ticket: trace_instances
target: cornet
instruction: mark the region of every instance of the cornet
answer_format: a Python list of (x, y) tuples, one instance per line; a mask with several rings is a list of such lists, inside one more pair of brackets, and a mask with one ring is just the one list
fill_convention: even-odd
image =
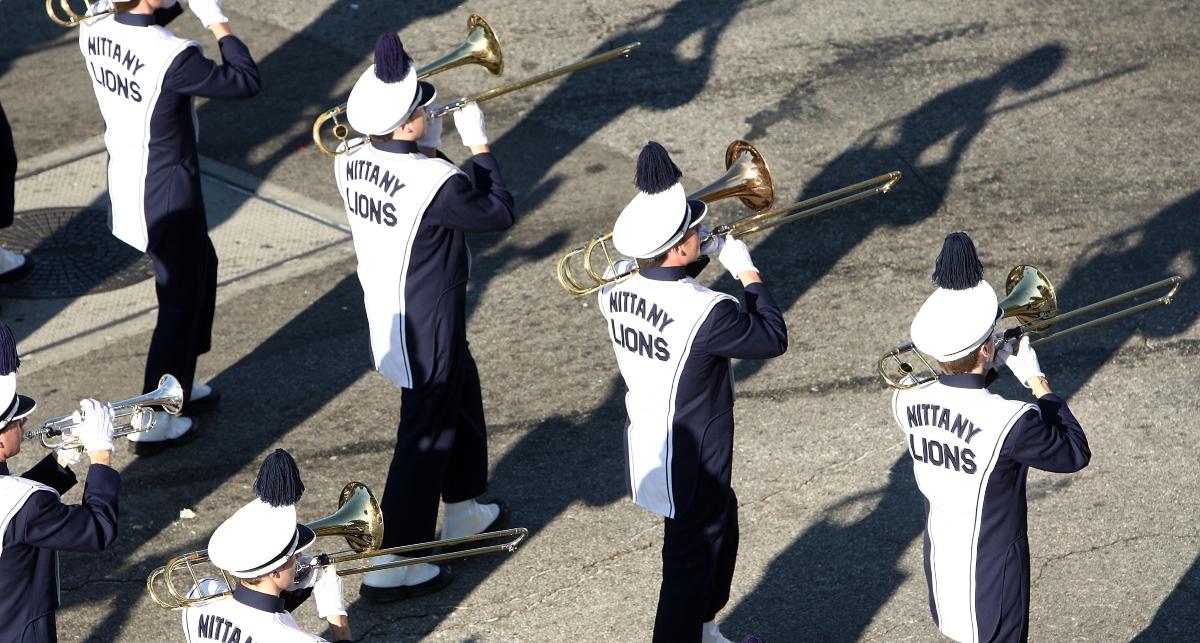
[[(1134, 315), (1154, 307), (1171, 304), (1183, 278), (1176, 275), (1064, 313), (1058, 311), (1056, 291), (1050, 281), (1042, 271), (1032, 265), (1017, 265), (1007, 274), (1005, 287), (1006, 297), (998, 303), (1003, 317), (1018, 320), (1019, 325), (1005, 331), (1004, 338), (1010, 340), (1047, 331), (1052, 327), (1108, 307), (1134, 299), (1150, 293), (1167, 289), (1166, 293), (1155, 298), (1049, 334), (1031, 341), (1030, 346), (1035, 347), (1089, 329)], [(911, 389), (940, 379), (940, 375), (932, 363), (909, 342), (896, 347), (881, 355), (878, 361), (878, 373), (888, 386), (901, 390)], [(919, 361), (923, 372), (918, 373), (911, 360)]]
[[(529, 536), (526, 528), (516, 528), (483, 533), (465, 537), (380, 549), (383, 533), (383, 515), (375, 498), (367, 486), (357, 482), (349, 482), (340, 494), (338, 511), (323, 519), (306, 524), (319, 537), (344, 537), (351, 551), (315, 556), (311, 562), (298, 566), (297, 577), (313, 568), (362, 560), (389, 554), (399, 555), (419, 551), (453, 547), (466, 543), (507, 538), (504, 542), (458, 551), (437, 553), (380, 564), (365, 564), (337, 569), (337, 575), (342, 576), (417, 564), (469, 557), (498, 552), (512, 552)], [(215, 573), (205, 575), (198, 566), (211, 563), (206, 551), (195, 551), (171, 559), (167, 564), (154, 570), (147, 578), (146, 587), (151, 600), (161, 608), (173, 610), (197, 606), (230, 594), (232, 589), (211, 594), (203, 593), (203, 578), (220, 578), (229, 589), (236, 585), (236, 579), (214, 566)], [(176, 575), (183, 573), (185, 586), (176, 585)]]
[[(151, 406), (158, 406), (172, 415), (179, 415), (182, 409), (183, 399), (182, 387), (174, 376), (167, 374), (161, 377), (158, 388), (151, 392), (112, 404), (114, 429), (113, 436), (117, 437), (150, 430), (155, 426), (155, 413)], [(26, 439), (38, 438), (44, 447), (51, 448), (84, 450), (82, 442), (70, 436), (73, 430), (82, 424), (83, 418), (77, 412), (45, 420), (38, 428), (25, 430)], [(60, 437), (57, 441), (51, 441), (55, 437)]]

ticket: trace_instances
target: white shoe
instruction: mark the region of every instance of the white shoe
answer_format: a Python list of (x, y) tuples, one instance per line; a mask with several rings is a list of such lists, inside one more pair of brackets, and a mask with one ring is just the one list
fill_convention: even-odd
[[(426, 563), (417, 564), (367, 572), (364, 577), (363, 584), (379, 588), (397, 587), (418, 585), (429, 581), (437, 577), (442, 572), (437, 565)], [(387, 554), (371, 558), (371, 564), (379, 564), (399, 561), (404, 559), (396, 555)]]
[(155, 411), (155, 427), (147, 431), (128, 434), (127, 439), (132, 442), (139, 443), (152, 443), (176, 440), (185, 435), (193, 426), (193, 420), (187, 417), (179, 416), (173, 416), (163, 411)]
[(441, 539), (453, 539), (482, 533), (500, 516), (501, 508), (498, 503), (482, 505), (474, 499), (453, 503), (444, 503), (443, 523), (441, 535)]
[(27, 262), (27, 257), (23, 255), (0, 247), (0, 275), (11, 272), (20, 268)]
[(734, 643), (722, 634), (715, 620), (703, 624), (702, 629), (702, 643)]
[(193, 382), (192, 388), (188, 399), (189, 403), (206, 397), (212, 393), (212, 387), (205, 383), (197, 380)]

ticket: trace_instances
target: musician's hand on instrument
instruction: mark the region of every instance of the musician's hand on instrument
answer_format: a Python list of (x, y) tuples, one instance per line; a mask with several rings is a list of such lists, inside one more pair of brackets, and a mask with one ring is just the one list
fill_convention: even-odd
[(341, 577), (337, 574), (335, 565), (330, 565), (318, 568), (317, 578), (313, 587), (313, 597), (315, 601), (319, 618), (326, 619), (336, 616), (346, 616), (347, 614), (344, 604), (344, 591)]
[(701, 225), (698, 231), (700, 238), (709, 237), (707, 241), (703, 242), (700, 248), (700, 254), (711, 257), (719, 255), (724, 246), (724, 238), (715, 235), (709, 236), (712, 232), (711, 228), (705, 225)]
[(477, 103), (468, 103), (462, 108), (454, 112), (455, 125), (464, 146), (470, 147), (487, 145), (488, 141), (485, 131), (485, 124), (483, 114)]
[(55, 448), (53, 451), (55, 458), (60, 465), (64, 467), (69, 467), (78, 463), (83, 453), (78, 449), (71, 449)]
[[(418, 147), (433, 150), (437, 150), (442, 146), (443, 117), (433, 118), (426, 115), (426, 129), (424, 135), (421, 136), (417, 143)], [(428, 114), (440, 107), (439, 105), (431, 105), (426, 108)]]
[(202, 23), (206, 28), (210, 28), (216, 24), (229, 22), (227, 17), (222, 14), (220, 0), (189, 0), (188, 7)]
[(113, 451), (113, 413), (111, 405), (91, 399), (82, 399), (80, 403), (80, 409), (78, 413), (79, 423), (70, 432), (81, 441), (88, 452)]
[(1022, 336), (1014, 350), (1012, 341), (1006, 342), (1006, 346), (1008, 353), (1004, 363), (1013, 373), (1021, 383), (1028, 388), (1032, 388), (1031, 380), (1035, 378), (1044, 378), (1036, 353), (1030, 345), (1029, 336)]
[(721, 250), (718, 255), (718, 260), (736, 279), (746, 272), (758, 272), (751, 259), (749, 251), (744, 241), (735, 238), (730, 234), (725, 237)]
[(992, 357), (985, 366), (985, 371), (999, 369), (1011, 353), (1011, 348), (1008, 341), (1004, 338), (1004, 331), (996, 331), (992, 337), (993, 346)]

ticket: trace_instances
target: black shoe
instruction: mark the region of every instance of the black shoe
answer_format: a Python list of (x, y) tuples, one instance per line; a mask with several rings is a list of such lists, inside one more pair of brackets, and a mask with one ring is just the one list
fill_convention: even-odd
[(11, 283), (19, 281), (29, 274), (33, 268), (33, 261), (31, 256), (26, 255), (25, 262), (19, 267), (7, 272), (0, 274), (0, 283)]
[[(500, 511), (497, 517), (479, 533), (489, 532), (498, 530), (506, 526), (510, 517), (510, 510), (507, 504), (502, 500), (493, 498), (479, 503), (482, 505), (498, 504)], [(462, 551), (476, 547), (487, 545), (487, 543), (473, 542), (467, 542), (456, 545), (442, 547), (435, 551), (443, 553), (448, 553)]]
[(453, 574), (449, 565), (437, 564), (439, 571), (438, 575), (420, 584), (408, 586), (388, 587), (376, 587), (364, 584), (360, 588), (360, 597), (369, 603), (382, 604), (423, 596), (441, 590), (451, 582)]
[(198, 433), (199, 423), (195, 418), (189, 418), (192, 422), (192, 426), (184, 433), (177, 438), (166, 440), (150, 442), (133, 442), (133, 450), (134, 454), (140, 457), (146, 457), (155, 455), (163, 451), (187, 444), (194, 440)]

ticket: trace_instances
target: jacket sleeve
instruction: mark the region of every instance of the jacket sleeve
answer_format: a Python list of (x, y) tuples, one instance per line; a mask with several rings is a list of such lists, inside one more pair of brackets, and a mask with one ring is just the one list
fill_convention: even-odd
[(212, 98), (248, 98), (257, 95), (262, 88), (258, 69), (245, 44), (235, 36), (229, 35), (220, 39), (219, 44), (223, 61), (220, 65), (206, 58), (198, 47), (190, 46), (178, 55), (167, 72), (164, 84), (166, 88), (179, 94)]
[(710, 354), (731, 358), (764, 359), (778, 356), (786, 352), (788, 341), (786, 325), (778, 306), (763, 283), (754, 283), (745, 288), (746, 311), (742, 313), (735, 302), (723, 300), (714, 306), (697, 337), (697, 342)]
[(77, 479), (73, 471), (60, 465), (52, 453), (46, 456), (30, 469), (20, 476), (51, 487), (61, 494), (65, 493), (76, 484)]
[(95, 552), (104, 551), (117, 537), (118, 499), (120, 484), (119, 474), (109, 466), (93, 464), (89, 469), (82, 505), (66, 505), (52, 494), (44, 491), (33, 493), (19, 515), (22, 519), (17, 526), (16, 539), (28, 545), (64, 551)]
[(472, 159), (472, 180), (457, 174), (443, 183), (430, 206), (426, 208), (425, 216), (429, 223), (456, 230), (468, 232), (481, 232), (505, 230), (513, 225), (515, 221), (513, 197), (507, 188), (495, 157), (490, 153), (476, 154)]
[(1038, 399), (1038, 409), (1028, 411), (1017, 420), (1007, 437), (1001, 453), (1022, 464), (1041, 470), (1060, 473), (1068, 473), (1081, 470), (1089, 463), (1091, 454), (1086, 435), (1064, 400), (1052, 393)]

